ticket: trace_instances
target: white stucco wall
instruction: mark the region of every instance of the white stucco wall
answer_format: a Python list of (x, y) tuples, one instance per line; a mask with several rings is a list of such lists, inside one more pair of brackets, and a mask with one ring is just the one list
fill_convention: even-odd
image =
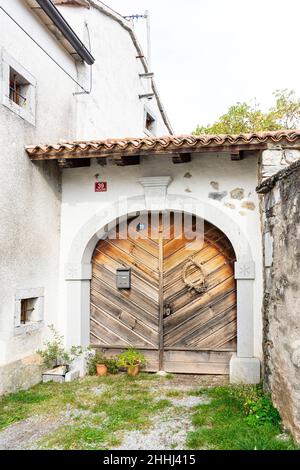
[[(137, 96), (145, 90), (138, 74), (143, 71), (140, 61), (136, 59), (136, 50), (128, 32), (112, 19), (93, 8), (61, 7), (61, 12), (69, 18), (75, 30), (86, 43), (87, 34), (84, 22), (88, 22), (94, 56), (96, 60), (93, 70), (93, 89), (91, 94), (75, 96), (76, 84), (10, 19), (0, 10), (0, 47), (32, 75), (36, 81), (36, 125), (31, 125), (1, 103), (0, 110), (0, 296), (0, 383), (1, 379), (1, 365), (11, 363), (32, 354), (41, 344), (44, 329), (22, 335), (14, 335), (15, 294), (17, 290), (43, 287), (45, 294), (45, 324), (58, 324), (58, 281), (60, 244), (61, 172), (53, 163), (31, 163), (25, 151), (25, 146), (30, 144), (51, 143), (67, 140), (143, 135), (144, 125), (144, 101)], [(60, 65), (65, 71), (85, 85), (89, 85), (89, 67), (83, 64), (77, 64), (23, 0), (4, 0), (0, 3), (11, 15)], [(154, 99), (146, 104), (154, 111), (158, 121), (157, 131), (160, 135), (167, 133)], [(0, 75), (1, 95), (3, 84), (3, 69), (1, 61)]]
[[(60, 311), (61, 329), (66, 328), (67, 296), (66, 292), (65, 267), (70, 260), (70, 249), (82, 227), (98, 214), (111, 207), (121, 197), (133, 198), (144, 195), (144, 191), (138, 179), (142, 177), (153, 176), (171, 176), (172, 182), (168, 189), (168, 197), (190, 197), (207, 203), (207, 207), (215, 207), (221, 210), (227, 225), (227, 236), (231, 229), (233, 224), (237, 224), (243, 236), (249, 243), (255, 265), (254, 296), (254, 355), (261, 358), (261, 312), (262, 290), (261, 241), (259, 205), (255, 189), (257, 184), (258, 162), (257, 156), (252, 156), (237, 162), (232, 162), (229, 155), (205, 154), (193, 155), (191, 163), (174, 165), (168, 156), (151, 156), (143, 157), (139, 166), (120, 167), (108, 165), (104, 167), (100, 166), (94, 161), (90, 168), (78, 169), (68, 169), (63, 171), (61, 252), (61, 300)], [(108, 189), (107, 193), (94, 193), (95, 177), (98, 173), (100, 181), (107, 181)], [(222, 200), (215, 200), (212, 193), (220, 193)], [(239, 194), (240, 200), (234, 197)], [(213, 189), (218, 185), (219, 189)]]
[[(156, 135), (165, 135), (169, 133), (161, 118), (156, 98), (149, 100), (145, 98), (140, 99), (139, 95), (151, 92), (150, 80), (138, 76), (145, 72), (140, 59), (137, 58), (137, 50), (128, 31), (113, 19), (97, 9), (97, 4), (109, 14), (109, 9), (100, 2), (95, 1), (90, 9), (66, 6), (58, 6), (61, 12), (87, 47), (91, 46), (91, 51), (96, 60), (93, 66), (92, 91), (89, 95), (80, 95), (76, 98), (78, 103), (77, 114), (77, 138), (81, 140), (130, 136), (134, 137), (145, 136), (144, 129), (144, 108), (146, 105), (157, 119)], [(79, 80), (89, 91), (90, 85), (90, 74), (89, 67), (78, 65)]]
[[(0, 40), (1, 50), (8, 54), (31, 74), (36, 80), (36, 126), (31, 125), (1, 103), (0, 108), (0, 253), (0, 365), (12, 362), (33, 353), (40, 344), (42, 330), (22, 335), (14, 335), (14, 326), (15, 294), (17, 290), (43, 287), (45, 291), (45, 322), (56, 322), (57, 314), (57, 280), (59, 253), (61, 184), (59, 171), (54, 164), (46, 164), (32, 165), (25, 152), (25, 145), (34, 142), (56, 141), (65, 138), (74, 137), (74, 102), (69, 78), (0, 10)], [(46, 50), (72, 74), (77, 73), (73, 60), (57, 43), (55, 39), (36, 18), (21, 0), (4, 0), (1, 4), (26, 31), (33, 35)], [(1, 61), (1, 81), (2, 89), (3, 65)]]

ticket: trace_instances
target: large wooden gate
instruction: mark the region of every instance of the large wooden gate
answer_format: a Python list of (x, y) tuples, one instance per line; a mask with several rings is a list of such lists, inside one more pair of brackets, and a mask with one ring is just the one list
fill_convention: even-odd
[[(101, 347), (109, 353), (116, 354), (131, 344), (143, 351), (147, 358), (149, 371), (162, 369), (170, 372), (216, 374), (225, 374), (229, 372), (229, 362), (232, 355), (236, 350), (236, 286), (233, 273), (234, 251), (228, 239), (220, 230), (208, 223), (204, 223), (204, 240), (196, 242), (191, 239), (191, 234), (186, 229), (178, 230), (178, 216), (175, 221), (173, 213), (167, 217), (160, 215), (144, 218), (142, 223), (137, 219), (121, 225), (105, 239), (98, 243), (93, 256), (93, 271), (91, 289), (90, 341), (92, 345)], [(116, 270), (125, 267), (131, 269), (131, 289), (118, 289), (116, 285)], [(192, 232), (197, 220), (193, 218)]]

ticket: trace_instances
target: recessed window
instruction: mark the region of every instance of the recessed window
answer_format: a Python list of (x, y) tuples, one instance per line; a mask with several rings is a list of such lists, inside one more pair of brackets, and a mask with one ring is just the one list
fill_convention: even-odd
[(153, 131), (155, 123), (155, 120), (147, 111), (146, 116), (146, 121), (145, 126), (148, 131), (151, 132)]
[(156, 131), (156, 119), (152, 112), (146, 108), (145, 107), (144, 120), (144, 130), (147, 135), (155, 135)]
[(34, 288), (32, 289), (21, 289), (16, 292), (15, 299), (15, 334), (17, 335), (26, 333), (37, 330), (43, 326), (44, 312), (44, 288)]
[(21, 307), (20, 320), (20, 324), (23, 325), (31, 322), (34, 321), (35, 315), (34, 316), (35, 307), (37, 303), (38, 298), (30, 298), (28, 299), (21, 299)]
[(8, 108), (17, 115), (31, 124), (35, 126), (36, 89), (36, 81), (29, 71), (27, 70), (5, 51), (3, 51), (2, 58), (2, 104)]
[(10, 66), (9, 87), (9, 96), (10, 100), (20, 106), (25, 107), (27, 103), (28, 99), (28, 91), (30, 84), (26, 79), (19, 74)]

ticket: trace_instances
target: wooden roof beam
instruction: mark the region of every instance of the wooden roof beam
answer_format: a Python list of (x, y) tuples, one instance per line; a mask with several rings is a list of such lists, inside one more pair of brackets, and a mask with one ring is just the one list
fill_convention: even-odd
[(116, 157), (114, 156), (113, 158), (117, 165), (118, 166), (126, 166), (139, 165), (140, 163), (140, 156), (138, 155), (128, 155), (124, 156), (120, 156)]
[(80, 158), (76, 159), (70, 159), (60, 158), (56, 161), (58, 162), (58, 166), (63, 169), (68, 168), (90, 167), (90, 160), (89, 158), (81, 159)]
[(174, 156), (172, 158), (173, 163), (176, 164), (186, 163), (191, 161), (191, 154), (189, 153), (184, 153), (180, 154), (174, 154)]
[(232, 151), (231, 154), (231, 160), (234, 161), (238, 161), (243, 159), (244, 157), (244, 151), (242, 150), (238, 150), (236, 151)]

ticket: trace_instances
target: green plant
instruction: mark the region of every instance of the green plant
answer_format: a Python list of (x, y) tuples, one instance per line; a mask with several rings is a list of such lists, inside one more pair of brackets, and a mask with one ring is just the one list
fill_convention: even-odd
[(80, 346), (72, 346), (69, 351), (64, 349), (63, 342), (63, 338), (55, 329), (53, 325), (50, 325), (49, 328), (52, 334), (52, 339), (44, 343), (45, 349), (36, 351), (41, 357), (43, 361), (43, 365), (47, 368), (52, 368), (57, 366), (64, 365), (69, 366), (73, 361), (76, 357), (80, 356), (83, 352), (83, 348)]
[(105, 364), (106, 360), (103, 354), (98, 350), (96, 350), (90, 349), (88, 353), (87, 362), (87, 371), (89, 375), (95, 375), (96, 373), (96, 365), (99, 364)]
[(224, 386), (213, 388), (207, 388), (198, 391), (197, 395), (208, 397), (211, 401), (198, 407), (193, 417), (194, 429), (189, 432), (187, 442), (189, 448), (194, 449), (246, 450), (286, 450), (299, 448), (288, 434), (285, 440), (278, 438), (283, 431), (279, 415), (273, 416), (274, 408), (270, 401), (269, 396), (264, 394), (261, 386)]
[(270, 394), (264, 392), (261, 385), (252, 386), (250, 385), (242, 385), (244, 386), (232, 387), (230, 389), (230, 396), (243, 402), (243, 408), (248, 424), (252, 425), (268, 423), (273, 424), (279, 424), (281, 420), (279, 413), (273, 405)]
[(246, 413), (247, 417), (247, 421), (250, 425), (265, 424), (263, 423), (280, 424), (281, 420), (278, 410), (273, 406), (270, 395), (266, 394), (266, 395), (258, 397), (255, 399), (248, 399), (244, 404), (244, 409)]
[(95, 375), (96, 373), (96, 365), (99, 364), (105, 364), (110, 374), (115, 374), (119, 371), (118, 359), (114, 357), (108, 358), (106, 358), (102, 352), (98, 350), (95, 350), (97, 351), (91, 349), (89, 352), (87, 360), (87, 371), (89, 375)]
[(118, 366), (120, 367), (124, 367), (132, 369), (137, 365), (139, 365), (142, 369), (146, 364), (146, 360), (144, 355), (135, 348), (134, 347), (130, 347), (127, 349), (122, 353), (118, 356)]
[(111, 357), (106, 359), (105, 364), (107, 367), (109, 373), (112, 374), (117, 374), (118, 370), (119, 370), (118, 359), (114, 357)]

